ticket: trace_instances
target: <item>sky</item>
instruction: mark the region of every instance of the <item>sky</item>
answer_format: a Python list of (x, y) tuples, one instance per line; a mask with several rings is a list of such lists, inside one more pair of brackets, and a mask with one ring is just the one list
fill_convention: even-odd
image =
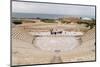
[(95, 16), (95, 7), (93, 6), (86, 6), (72, 5), (68, 5), (58, 4), (54, 4), (40, 3), (26, 2), (19, 2), (13, 1), (12, 4), (12, 12), (15, 13), (31, 13), (46, 14), (52, 14), (67, 15), (80, 15), (91, 16)]

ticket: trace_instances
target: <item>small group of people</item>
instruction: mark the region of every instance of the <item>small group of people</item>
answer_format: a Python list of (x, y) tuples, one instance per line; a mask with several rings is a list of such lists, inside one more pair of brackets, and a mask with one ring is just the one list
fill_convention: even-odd
[(62, 31), (58, 31), (57, 29), (52, 29), (51, 28), (50, 33), (55, 35), (58, 34), (62, 34)]

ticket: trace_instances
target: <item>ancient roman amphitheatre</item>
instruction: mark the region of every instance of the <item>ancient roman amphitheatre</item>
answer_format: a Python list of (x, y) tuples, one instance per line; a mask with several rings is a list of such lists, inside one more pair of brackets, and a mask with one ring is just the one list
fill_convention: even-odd
[(45, 64), (65, 63), (79, 62), (96, 61), (96, 21), (95, 8), (97, 8), (93, 5), (81, 5), (65, 4), (47, 3), (22, 1), (12, 1), (12, 5), (11, 30), (11, 65), (14, 66), (32, 65)]
[(24, 18), (20, 19), (20, 22), (18, 18), (16, 22), (16, 20), (15, 18), (11, 21), (13, 21), (12, 24), (12, 64), (15, 65), (19, 65), (36, 64), (41, 64), (56, 63), (71, 62), (88, 61), (95, 61), (95, 26), (95, 19), (86, 18), (74, 17), (63, 17), (63, 18), (52, 20), (53, 19), (49, 19), (31, 18), (32, 19), (28, 18), (29, 19)]

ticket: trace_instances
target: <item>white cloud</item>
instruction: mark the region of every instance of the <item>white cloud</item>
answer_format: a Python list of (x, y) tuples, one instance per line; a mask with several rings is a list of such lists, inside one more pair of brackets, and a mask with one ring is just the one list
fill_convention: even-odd
[(17, 12), (22, 13), (20, 12), (25, 13), (39, 13), (43, 14), (41, 13), (46, 14), (61, 14), (76, 15), (84, 15), (91, 16), (95, 16), (95, 7), (91, 6), (93, 7), (89, 6), (84, 6), (72, 5), (68, 5), (54, 4), (39, 3), (25, 2), (17, 2), (13, 1), (12, 4), (12, 12)]

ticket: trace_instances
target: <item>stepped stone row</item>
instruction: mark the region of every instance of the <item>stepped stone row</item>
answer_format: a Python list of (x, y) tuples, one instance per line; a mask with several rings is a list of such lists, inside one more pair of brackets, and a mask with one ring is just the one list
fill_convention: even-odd
[(12, 38), (17, 39), (28, 42), (28, 43), (32, 43), (32, 42), (35, 37), (27, 33), (27, 32), (22, 29), (21, 30), (17, 29), (13, 29), (12, 32)]
[(89, 31), (85, 33), (85, 36), (84, 34), (82, 38), (83, 42), (90, 40), (95, 39), (95, 29), (93, 29), (89, 30)]

